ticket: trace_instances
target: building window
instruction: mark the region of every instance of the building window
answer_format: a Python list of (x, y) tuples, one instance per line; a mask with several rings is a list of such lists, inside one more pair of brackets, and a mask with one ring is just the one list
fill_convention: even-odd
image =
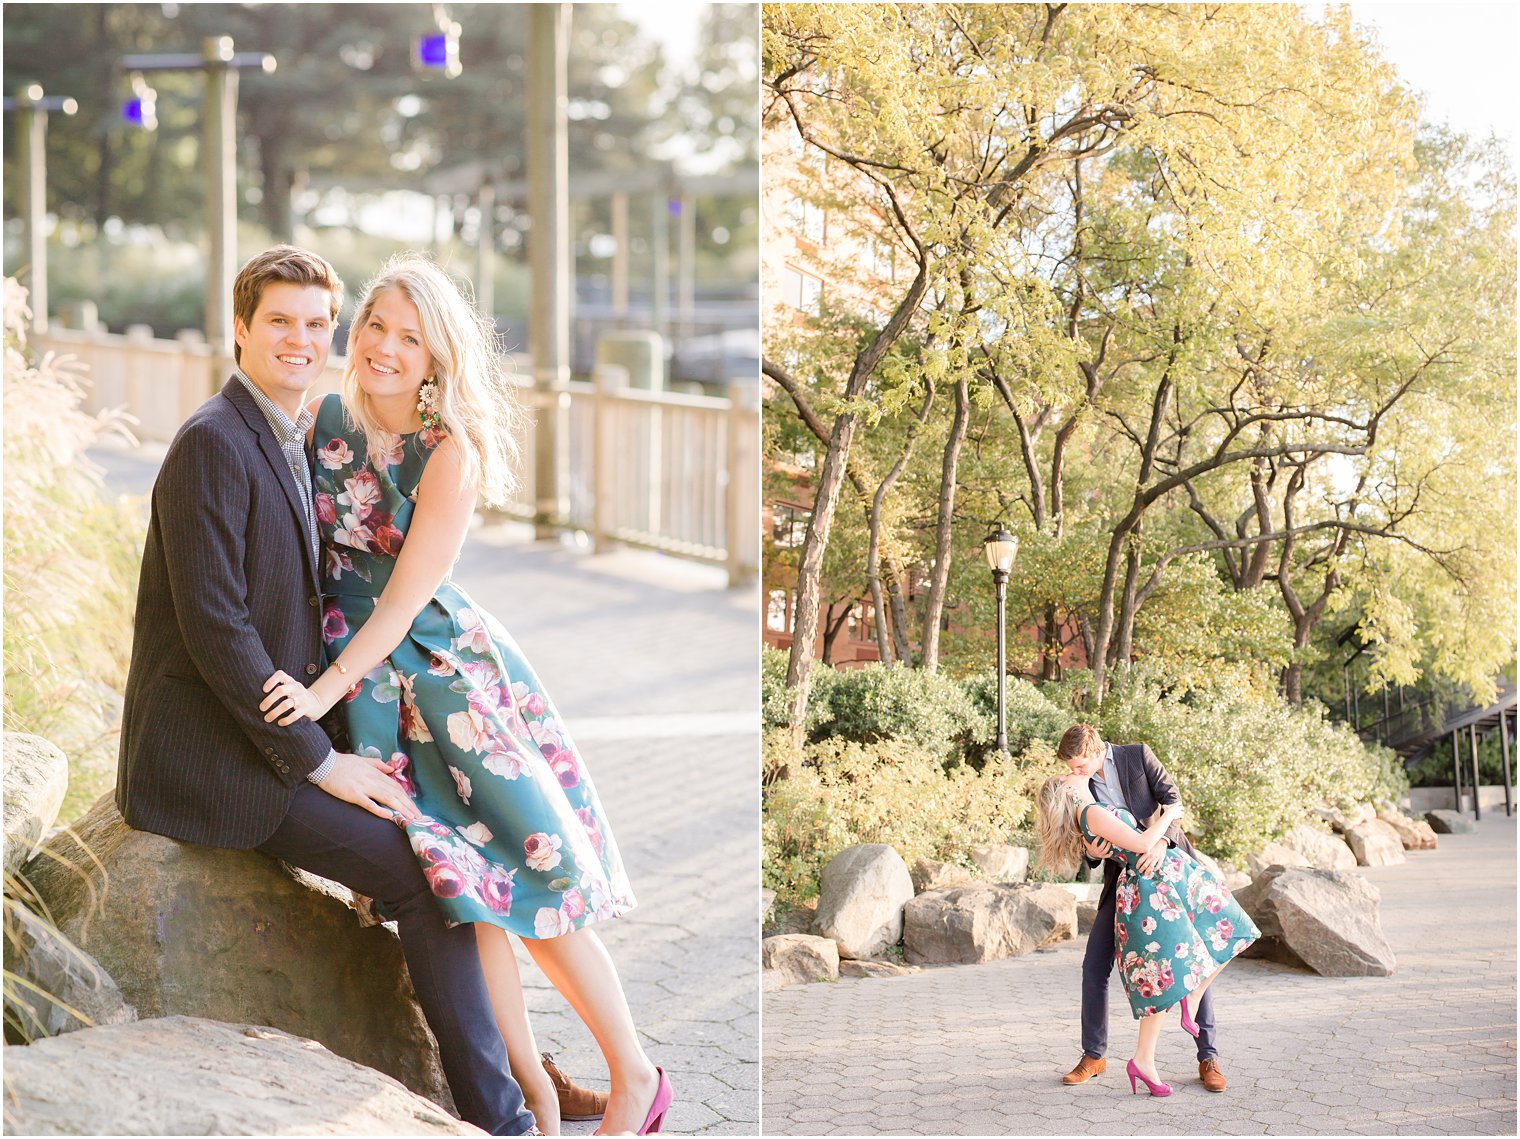
[(789, 593), (785, 590), (772, 590), (768, 592), (767, 613), (767, 628), (772, 631), (784, 633), (790, 631), (789, 608)]
[(787, 267), (783, 274), (783, 300), (793, 308), (811, 315), (816, 315), (820, 312), (823, 281), (818, 277)]
[(783, 503), (773, 503), (772, 508), (772, 540), (778, 546), (784, 548), (800, 548), (804, 541), (811, 515), (810, 511)]
[(862, 249), (862, 258), (864, 267), (878, 278), (885, 281), (895, 281), (894, 271), (895, 265), (895, 249), (891, 244), (876, 237), (868, 237)]
[(800, 197), (794, 197), (788, 202), (787, 214), (795, 231), (816, 245), (824, 244), (826, 237), (826, 216), (823, 208)]

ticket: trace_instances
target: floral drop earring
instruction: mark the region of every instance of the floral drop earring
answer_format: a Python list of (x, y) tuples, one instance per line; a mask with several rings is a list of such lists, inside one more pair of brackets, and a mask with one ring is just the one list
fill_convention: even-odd
[(424, 428), (435, 434), (441, 430), (442, 422), (437, 406), (439, 391), (439, 385), (434, 377), (429, 375), (419, 389), (419, 401), (417, 407)]

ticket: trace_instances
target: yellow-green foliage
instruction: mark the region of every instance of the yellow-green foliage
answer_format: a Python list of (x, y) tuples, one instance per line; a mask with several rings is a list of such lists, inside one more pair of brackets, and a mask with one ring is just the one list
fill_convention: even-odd
[(74, 367), (50, 356), (36, 359), (25, 345), (25, 291), (7, 279), (5, 302), (4, 452), (4, 729), (48, 736), (71, 756), (70, 787), (60, 818), (71, 819), (110, 786), (114, 778), (120, 700), (130, 653), (132, 616), (144, 528), (140, 503), (106, 501), (98, 474), (83, 455), (86, 449), (108, 434), (125, 432), (119, 417), (89, 415), (81, 409), (85, 380)]
[[(890, 738), (870, 744), (831, 739), (804, 747), (801, 762), (792, 761), (790, 777), (772, 785), (764, 803), (763, 834), (764, 884), (787, 902), (798, 903), (816, 895), (823, 866), (845, 847), (863, 842), (891, 845), (910, 865), (919, 857), (950, 861), (962, 861), (971, 845), (1003, 842), (1030, 823), (1034, 789), (1042, 778), (1058, 769), (1052, 749), (1037, 740), (1022, 756), (1009, 760), (991, 758), (980, 773), (962, 764), (946, 772), (937, 754)], [(783, 747), (778, 730), (767, 741), (767, 751)]]

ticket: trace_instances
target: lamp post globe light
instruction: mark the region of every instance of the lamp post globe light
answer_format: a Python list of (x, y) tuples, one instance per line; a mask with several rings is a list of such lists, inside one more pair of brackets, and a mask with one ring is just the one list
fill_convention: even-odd
[(1005, 722), (1005, 620), (1006, 586), (1011, 569), (1017, 554), (1018, 540), (1014, 535), (999, 527), (983, 540), (983, 549), (994, 581), (997, 601), (997, 722), (995, 746), (1001, 752), (1008, 753)]

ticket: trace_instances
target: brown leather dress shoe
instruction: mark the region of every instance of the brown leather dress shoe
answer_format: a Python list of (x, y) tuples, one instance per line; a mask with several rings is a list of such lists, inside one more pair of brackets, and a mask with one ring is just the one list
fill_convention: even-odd
[(540, 1054), (543, 1066), (556, 1089), (561, 1121), (586, 1121), (599, 1119), (604, 1115), (608, 1100), (608, 1093), (591, 1089), (574, 1084), (554, 1063), (552, 1054), (545, 1052)]
[(1227, 1084), (1226, 1079), (1221, 1070), (1217, 1059), (1210, 1059), (1199, 1062), (1198, 1066), (1200, 1078), (1208, 1091), (1217, 1093), (1226, 1091)]
[(1089, 1057), (1084, 1053), (1076, 1066), (1068, 1073), (1062, 1077), (1062, 1083), (1066, 1085), (1076, 1085), (1081, 1084), (1102, 1073), (1106, 1070), (1106, 1059)]

